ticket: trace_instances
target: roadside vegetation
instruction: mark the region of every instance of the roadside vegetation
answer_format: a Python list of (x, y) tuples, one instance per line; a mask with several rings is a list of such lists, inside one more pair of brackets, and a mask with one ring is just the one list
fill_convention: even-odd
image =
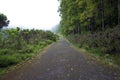
[(42, 49), (46, 46), (54, 42), (58, 39), (58, 36), (49, 31), (37, 30), (32, 29), (32, 30), (25, 29), (21, 30), (20, 28), (15, 28), (17, 29), (2, 29), (0, 32), (0, 75), (4, 73), (4, 69), (5, 69), (13, 65), (15, 65), (21, 62), (30, 58), (34, 55), (38, 53)]
[(105, 60), (109, 63), (110, 62), (116, 65), (120, 66), (120, 6), (120, 1), (118, 0), (112, 1), (114, 0), (98, 0), (100, 1), (92, 0), (73, 0), (71, 3), (71, 0), (59, 0), (60, 2), (59, 10), (61, 18), (61, 23), (59, 28), (59, 32), (63, 35), (72, 43), (76, 45), (80, 48), (83, 48), (97, 56), (99, 56), (101, 60), (102, 58)]
[(119, 46), (120, 42), (120, 26), (117, 26), (117, 27), (110, 29), (108, 29), (105, 31), (96, 32), (91, 34), (92, 33), (86, 34), (80, 34), (82, 35), (78, 34), (74, 35), (72, 34), (67, 36), (67, 39), (71, 42), (76, 46), (80, 48), (84, 48), (85, 49), (91, 53), (92, 53), (98, 57), (102, 59), (104, 59), (109, 62), (112, 63), (116, 64), (120, 66), (120, 44)]
[(21, 29), (18, 27), (15, 29), (3, 29), (3, 27), (7, 27), (8, 26), (10, 21), (7, 18), (7, 16), (1, 13), (0, 14), (0, 76), (6, 72), (10, 67), (20, 63), (31, 58), (33, 56), (40, 52), (40, 50), (41, 50), (48, 45), (56, 41), (57, 41), (58, 37), (58, 36), (50, 31), (37, 30), (33, 29), (29, 30), (30, 29)]

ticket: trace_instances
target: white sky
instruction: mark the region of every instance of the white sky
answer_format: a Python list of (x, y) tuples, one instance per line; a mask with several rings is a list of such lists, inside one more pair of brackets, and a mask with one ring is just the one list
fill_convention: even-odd
[(50, 29), (57, 24), (59, 24), (60, 19), (59, 14), (57, 11), (58, 9), (59, 4), (58, 0), (0, 0), (0, 12), (4, 14), (9, 18), (7, 19), (11, 21), (10, 22), (9, 26), (17, 26), (22, 28), (26, 28), (33, 29), (31, 28), (40, 29)]

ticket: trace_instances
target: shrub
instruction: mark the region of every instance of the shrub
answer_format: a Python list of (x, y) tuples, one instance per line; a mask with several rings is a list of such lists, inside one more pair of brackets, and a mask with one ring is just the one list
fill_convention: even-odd
[(9, 49), (1, 49), (0, 51), (0, 55), (12, 54), (13, 54), (13, 50)]
[(22, 55), (18, 55), (19, 59), (23, 61), (24, 60), (28, 59), (33, 55), (31, 54), (32, 55), (28, 54), (20, 54)]
[(31, 29), (33, 30), (27, 30), (29, 29), (22, 30), (19, 28), (15, 29), (3, 29), (0, 33), (0, 68), (2, 67), (6, 67), (16, 64), (21, 61), (25, 60), (29, 58), (33, 55), (32, 53), (36, 54), (34, 53), (36, 53), (41, 49), (47, 45), (52, 43), (53, 42), (57, 40), (58, 36), (53, 33), (49, 31), (37, 30)]
[(50, 44), (54, 41), (49, 40), (44, 41), (48, 44)]
[(30, 45), (28, 45), (28, 46), (21, 50), (18, 50), (19, 53), (24, 53), (22, 54), (27, 53), (33, 53), (34, 51), (34, 46)]
[(7, 55), (2, 55), (4, 56), (0, 56), (0, 67), (2, 68), (3, 67), (7, 67), (18, 63), (20, 61), (15, 57), (17, 56)]
[(38, 44), (41, 46), (46, 46), (48, 44), (44, 41), (42, 41)]
[(88, 34), (76, 35), (69, 35), (68, 38), (72, 43), (76, 44), (80, 47), (84, 47), (86, 49), (93, 49), (95, 48), (99, 50), (100, 52), (109, 54), (114, 55), (118, 54), (120, 51), (120, 44), (119, 46), (120, 42), (120, 26), (116, 26), (118, 27), (115, 27), (111, 29), (109, 29), (105, 31), (96, 32), (92, 34)]

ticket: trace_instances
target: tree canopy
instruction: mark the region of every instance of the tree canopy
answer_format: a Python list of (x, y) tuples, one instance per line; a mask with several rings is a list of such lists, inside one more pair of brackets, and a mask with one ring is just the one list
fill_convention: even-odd
[(1, 13), (0, 14), (0, 29), (4, 27), (4, 26), (8, 26), (9, 22), (9, 20), (7, 20), (7, 16)]
[(96, 0), (98, 1), (94, 0), (59, 0), (60, 2), (60, 8), (59, 6), (60, 15), (62, 19), (61, 18), (61, 22), (60, 33), (61, 31), (64, 35), (71, 34), (79, 34), (86, 31), (88, 32), (92, 32), (104, 30), (108, 28), (112, 28), (112, 27), (117, 25), (118, 23), (118, 0)]

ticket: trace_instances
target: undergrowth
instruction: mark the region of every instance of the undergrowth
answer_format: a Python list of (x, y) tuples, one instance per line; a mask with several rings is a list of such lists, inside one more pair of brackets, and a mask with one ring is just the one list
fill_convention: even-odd
[(58, 37), (57, 35), (49, 31), (37, 30), (31, 29), (33, 30), (22, 30), (19, 28), (15, 29), (9, 29), (1, 30), (0, 33), (0, 75), (4, 74), (8, 68), (17, 64), (21, 62), (31, 58), (31, 57), (35, 55), (46, 46), (56, 41), (57, 41)]
[(116, 27), (108, 29), (105, 31), (101, 31), (92, 33), (84, 34), (74, 34), (76, 35), (72, 34), (67, 36), (67, 39), (78, 47), (80, 48), (84, 48), (85, 49), (91, 53), (93, 53), (93, 54), (102, 58), (108, 62), (110, 62), (114, 64), (115, 65), (120, 66), (120, 26), (116, 26)]

